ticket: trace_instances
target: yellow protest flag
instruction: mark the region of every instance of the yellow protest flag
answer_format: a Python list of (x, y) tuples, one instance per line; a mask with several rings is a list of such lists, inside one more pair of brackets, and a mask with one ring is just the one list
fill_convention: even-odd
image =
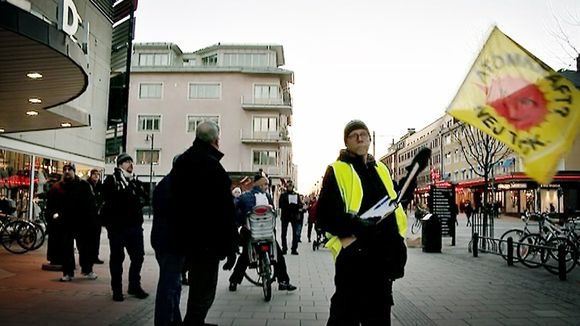
[(447, 110), (448, 114), (469, 124), (504, 143), (522, 158), (524, 171), (529, 177), (542, 184), (550, 183), (557, 170), (558, 164), (563, 155), (569, 151), (575, 139), (580, 123), (580, 93), (570, 81), (556, 72), (494, 26), (489, 37), (456, 95)]

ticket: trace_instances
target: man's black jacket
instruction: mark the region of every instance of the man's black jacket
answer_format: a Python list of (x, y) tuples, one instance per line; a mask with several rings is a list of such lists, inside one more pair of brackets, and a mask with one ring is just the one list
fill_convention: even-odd
[(185, 232), (185, 239), (187, 239), (187, 252), (195, 255), (199, 254), (217, 257), (222, 260), (228, 255), (234, 254), (237, 250), (237, 232), (235, 226), (235, 213), (233, 197), (231, 193), (231, 180), (219, 161), (224, 156), (221, 152), (208, 143), (196, 138), (192, 146), (188, 149), (177, 159), (171, 172), (172, 178), (172, 191), (175, 198), (175, 211), (183, 214), (184, 222), (181, 232)]
[[(97, 216), (97, 208), (95, 198), (91, 190), (89, 183), (75, 176), (73, 180), (62, 180), (53, 185), (47, 195), (46, 215), (48, 223), (56, 222), (72, 229), (76, 229), (98, 225)], [(59, 213), (56, 221), (53, 217), (55, 213)]]
[[(294, 222), (300, 220), (300, 210), (303, 205), (299, 194), (294, 191), (291, 192), (287, 191), (280, 195), (279, 201), (279, 207), (281, 210), (281, 220), (286, 221)], [(297, 203), (289, 203), (289, 195), (295, 195), (297, 198)]]
[(132, 227), (140, 227), (143, 223), (143, 207), (148, 201), (148, 195), (143, 185), (143, 183), (135, 179), (123, 181), (121, 174), (123, 173), (121, 169), (115, 168), (113, 175), (108, 176), (104, 181), (102, 189), (103, 205), (101, 212), (104, 225), (110, 230), (122, 229)]

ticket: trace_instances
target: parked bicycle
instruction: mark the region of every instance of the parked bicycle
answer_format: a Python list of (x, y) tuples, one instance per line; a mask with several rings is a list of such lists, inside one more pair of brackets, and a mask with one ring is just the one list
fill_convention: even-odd
[(0, 214), (0, 241), (3, 247), (8, 251), (15, 254), (23, 254), (34, 248), (37, 241), (37, 231), (33, 223), (22, 220), (18, 220), (11, 216), (3, 214)]
[(578, 262), (578, 250), (576, 240), (578, 237), (574, 232), (574, 222), (567, 221), (563, 227), (556, 224), (551, 218), (549, 213), (530, 213), (526, 215), (539, 221), (539, 232), (524, 235), (517, 243), (517, 255), (519, 260), (526, 266), (532, 268), (543, 266), (550, 272), (556, 274), (558, 273), (558, 246), (564, 245), (564, 259), (566, 272), (570, 272)]
[[(506, 260), (508, 259), (507, 254), (507, 240), (510, 236), (512, 238), (514, 243), (520, 243), (524, 236), (533, 233), (528, 226), (534, 225), (538, 225), (538, 232), (540, 231), (541, 225), (540, 220), (541, 216), (537, 214), (532, 214), (527, 211), (521, 215), (521, 219), (524, 224), (524, 229), (517, 228), (513, 228), (508, 230), (501, 235), (499, 245), (499, 252), (502, 257)], [(519, 262), (519, 259), (517, 255), (513, 255), (514, 262)]]

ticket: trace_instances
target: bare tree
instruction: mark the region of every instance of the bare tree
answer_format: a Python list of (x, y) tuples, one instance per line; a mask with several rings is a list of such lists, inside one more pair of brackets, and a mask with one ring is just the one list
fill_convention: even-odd
[(484, 181), (483, 207), (483, 228), (484, 232), (483, 236), (487, 236), (488, 214), (488, 198), (490, 178), (493, 181), (495, 166), (513, 152), (513, 151), (502, 142), (463, 122), (459, 122), (452, 133), (452, 138), (460, 146), (461, 151), (467, 162), (477, 176), (483, 177)]
[[(580, 60), (580, 48), (576, 45), (571, 35), (577, 35), (577, 30), (580, 26), (580, 11), (576, 11), (572, 8), (566, 10), (566, 14), (562, 16), (557, 15), (551, 3), (551, 14), (555, 23), (555, 27), (548, 32), (557, 40), (561, 50), (557, 56), (565, 67), (572, 67), (575, 60)], [(563, 54), (565, 58), (560, 57)]]

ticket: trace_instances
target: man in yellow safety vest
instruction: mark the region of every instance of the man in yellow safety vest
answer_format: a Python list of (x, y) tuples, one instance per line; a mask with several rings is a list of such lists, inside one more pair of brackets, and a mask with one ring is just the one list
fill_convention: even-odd
[(392, 280), (402, 277), (406, 260), (406, 248), (404, 242), (407, 224), (407, 220), (403, 207), (397, 207), (394, 213), (379, 222), (380, 217), (360, 218), (360, 214), (364, 213), (387, 195), (394, 200), (397, 196), (396, 187), (386, 166), (381, 162), (377, 162), (372, 155), (368, 154), (371, 139), (368, 127), (361, 120), (352, 120), (346, 126), (344, 132), (345, 149), (341, 150), (338, 160), (327, 168), (323, 181), (317, 209), (317, 221), (323, 230), (337, 237), (329, 241), (329, 245), (335, 244), (334, 253), (339, 252), (336, 258), (335, 275), (335, 284), (336, 290), (331, 300), (329, 319), (327, 325), (390, 325), (390, 313), (393, 302), (392, 295)]

